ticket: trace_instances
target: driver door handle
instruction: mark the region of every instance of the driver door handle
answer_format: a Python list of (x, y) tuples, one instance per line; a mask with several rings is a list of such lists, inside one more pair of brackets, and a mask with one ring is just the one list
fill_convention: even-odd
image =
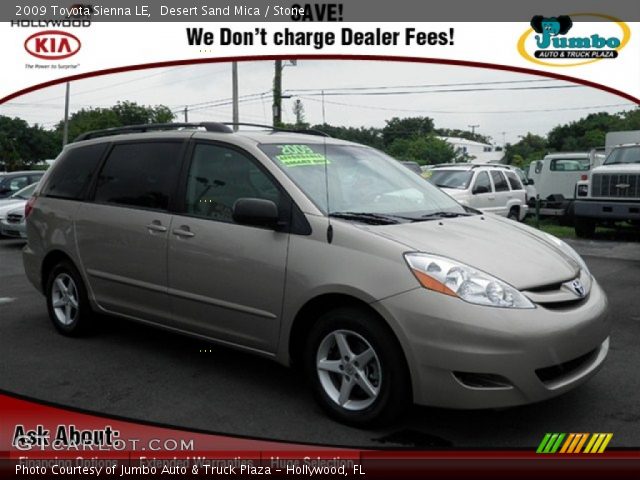
[(186, 238), (190, 238), (195, 236), (195, 233), (191, 232), (188, 226), (183, 225), (179, 228), (173, 230), (173, 234), (177, 236)]
[(158, 220), (154, 220), (154, 221), (146, 226), (146, 228), (151, 232), (149, 233), (157, 232), (161, 232), (159, 233), (165, 232), (167, 231), (167, 227), (163, 226)]

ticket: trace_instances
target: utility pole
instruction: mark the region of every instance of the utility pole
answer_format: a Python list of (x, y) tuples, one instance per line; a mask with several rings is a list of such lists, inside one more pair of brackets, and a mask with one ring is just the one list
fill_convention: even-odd
[(63, 142), (62, 146), (64, 147), (68, 142), (68, 132), (69, 114), (70, 92), (70, 83), (68, 82), (66, 83), (65, 104), (64, 119), (63, 138)]
[(502, 131), (501, 133), (503, 138), (503, 146), (507, 145), (506, 144), (506, 133), (507, 133), (506, 131)]
[(322, 90), (322, 121), (323, 125), (326, 124), (325, 111), (325, 101), (324, 90)]
[(476, 125), (478, 124), (474, 125), (468, 125), (468, 126), (471, 130), (472, 135), (476, 134), (475, 133), (475, 129), (478, 128), (479, 128), (480, 125)]
[(188, 106), (185, 105), (183, 112), (184, 114), (184, 122), (187, 123), (188, 123)]
[(275, 73), (274, 77), (273, 98), (273, 126), (278, 127), (282, 122), (282, 113), (281, 109), (282, 99), (282, 70), (283, 68), (281, 60), (275, 60)]
[(238, 64), (234, 61), (232, 64), (232, 122), (234, 123), (233, 128), (234, 132), (238, 130), (239, 115), (238, 94)]

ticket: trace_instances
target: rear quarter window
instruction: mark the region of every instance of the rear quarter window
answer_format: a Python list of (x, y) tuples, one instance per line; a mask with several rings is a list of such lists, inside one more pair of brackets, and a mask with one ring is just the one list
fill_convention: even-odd
[(71, 148), (60, 157), (55, 163), (43, 189), (40, 195), (58, 198), (77, 200), (81, 199), (94, 173), (107, 146), (106, 143)]
[(514, 172), (509, 171), (504, 173), (506, 174), (511, 190), (523, 190), (523, 187), (520, 181), (517, 176)]
[(492, 170), (490, 173), (493, 180), (494, 186), (496, 192), (506, 191), (510, 190), (504, 176), (501, 171)]

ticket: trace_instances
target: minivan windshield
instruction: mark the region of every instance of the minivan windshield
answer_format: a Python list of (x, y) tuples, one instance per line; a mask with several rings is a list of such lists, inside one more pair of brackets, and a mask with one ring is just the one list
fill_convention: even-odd
[(377, 150), (362, 145), (310, 144), (260, 144), (261, 150), (272, 159), (313, 202), (320, 210), (333, 216), (376, 223), (390, 223), (425, 220), (441, 216), (469, 215), (464, 207), (392, 158)]
[(610, 154), (604, 163), (604, 165), (619, 164), (635, 164), (640, 163), (640, 146), (633, 146), (629, 147), (625, 147), (614, 149)]

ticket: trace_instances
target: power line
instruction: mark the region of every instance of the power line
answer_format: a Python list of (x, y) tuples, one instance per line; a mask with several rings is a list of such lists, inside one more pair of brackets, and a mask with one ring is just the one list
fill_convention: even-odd
[[(515, 110), (501, 110), (479, 111), (460, 111), (424, 109), (406, 109), (386, 107), (379, 107), (368, 105), (350, 103), (325, 100), (325, 103), (335, 105), (353, 107), (373, 110), (399, 112), (422, 113), (457, 114), (497, 114), (520, 113), (534, 113), (564, 111), (573, 111), (603, 108), (626, 107), (636, 107), (636, 105), (631, 103), (598, 105), (587, 106), (543, 109), (533, 109), (525, 110), (521, 109)], [(323, 100), (303, 95), (300, 98), (314, 102), (321, 103)]]
[[(325, 91), (325, 96), (378, 96), (401, 95), (429, 94), (436, 93), (454, 93), (473, 92), (496, 91), (511, 91), (534, 90), (564, 89), (581, 88), (586, 88), (582, 85), (555, 85), (553, 86), (541, 86), (519, 87), (502, 87), (480, 88), (463, 88), (447, 89), (425, 90), (416, 90), (382, 91), (352, 92), (329, 92)], [(305, 93), (306, 96), (323, 96), (322, 92)], [(288, 94), (292, 92), (287, 91)]]
[(410, 88), (431, 88), (446, 87), (469, 86), (490, 85), (513, 84), (551, 82), (558, 81), (554, 79), (534, 79), (530, 80), (495, 81), (477, 82), (448, 83), (436, 84), (402, 85), (393, 86), (385, 85), (381, 86), (343, 87), (319, 88), (293, 89), (286, 90), (289, 92), (313, 92), (325, 90), (325, 92), (336, 91), (349, 91), (372, 90), (379, 90), (401, 88), (405, 89)]

